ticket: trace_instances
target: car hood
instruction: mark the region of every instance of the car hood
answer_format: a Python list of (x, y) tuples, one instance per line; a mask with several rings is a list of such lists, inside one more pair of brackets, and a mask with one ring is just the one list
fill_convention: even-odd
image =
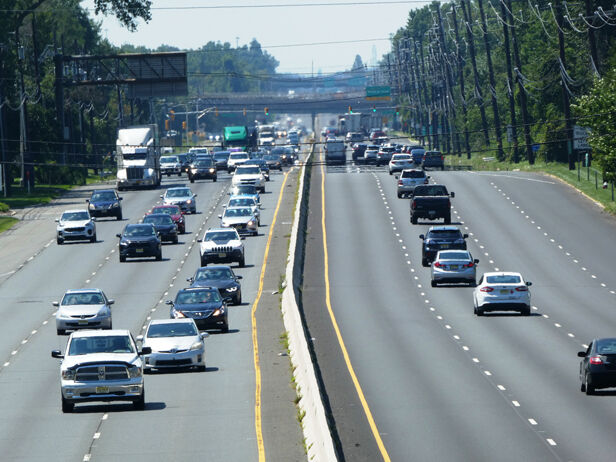
[(243, 216), (241, 217), (223, 217), (221, 221), (222, 225), (244, 224), (249, 222), (253, 220), (255, 218), (252, 216)]
[(221, 280), (203, 280), (195, 281), (190, 287), (213, 287), (219, 289), (224, 289), (238, 285), (235, 281), (227, 279)]
[(105, 207), (116, 204), (119, 202), (116, 200), (112, 201), (90, 201), (90, 204), (96, 207)]
[(59, 225), (59, 226), (66, 227), (84, 227), (89, 224), (92, 220), (76, 220), (66, 221), (60, 220)]
[(178, 203), (185, 202), (192, 199), (192, 197), (188, 196), (184, 196), (186, 197), (165, 197), (164, 200), (165, 203)]
[(138, 356), (134, 353), (92, 353), (94, 354), (66, 356), (63, 360), (62, 365), (63, 370), (72, 367), (82, 365), (89, 363), (122, 362), (134, 365), (141, 365), (141, 362)]
[(151, 348), (153, 352), (168, 351), (175, 349), (178, 350), (189, 350), (194, 343), (201, 339), (197, 336), (183, 336), (179, 337), (172, 337), (150, 338), (146, 338), (143, 345)]
[(154, 224), (154, 228), (158, 231), (166, 231), (171, 230), (177, 226), (174, 224)]
[(147, 243), (152, 242), (157, 240), (155, 237), (151, 236), (145, 236), (141, 237), (139, 236), (136, 236), (132, 237), (123, 237), (120, 242), (129, 243)]
[(96, 315), (106, 305), (102, 304), (88, 304), (86, 305), (61, 305), (58, 310), (58, 312), (63, 314), (72, 316), (81, 315)]
[(262, 174), (260, 173), (258, 174), (248, 174), (234, 175), (233, 179), (237, 182), (239, 182), (243, 180), (257, 180), (262, 178)]
[(208, 302), (210, 303), (190, 304), (175, 304), (175, 311), (188, 312), (205, 312), (214, 310), (220, 308), (223, 304), (220, 302)]

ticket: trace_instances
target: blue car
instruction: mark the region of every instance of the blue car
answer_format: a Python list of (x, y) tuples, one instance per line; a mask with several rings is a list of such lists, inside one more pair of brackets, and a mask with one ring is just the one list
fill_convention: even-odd
[(89, 203), (88, 210), (91, 217), (116, 217), (117, 220), (122, 220), (122, 209), (120, 201), (123, 199), (117, 195), (117, 191), (110, 189), (103, 190), (94, 190), (90, 198), (85, 201)]

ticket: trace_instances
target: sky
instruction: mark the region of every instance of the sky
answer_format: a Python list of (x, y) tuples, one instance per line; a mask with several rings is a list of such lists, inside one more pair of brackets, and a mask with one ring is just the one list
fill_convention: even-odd
[[(371, 0), (223, 0), (212, 1), (202, 0), (152, 0), (152, 20), (148, 23), (140, 22), (137, 32), (132, 33), (122, 27), (115, 17), (94, 16), (93, 8), (90, 14), (98, 21), (102, 21), (102, 33), (113, 45), (132, 44), (155, 48), (162, 44), (175, 46), (181, 49), (196, 49), (210, 41), (229, 42), (233, 47), (247, 45), (254, 37), (260, 42), (263, 48), (280, 62), (277, 72), (310, 73), (320, 71), (326, 73), (350, 69), (356, 55), (360, 55), (364, 64), (371, 65), (390, 49), (389, 37), (406, 24), (409, 11), (428, 3), (419, 0), (403, 1)], [(82, 7), (92, 8), (93, 0), (83, 0)], [(330, 44), (313, 44), (316, 42), (349, 42)]]

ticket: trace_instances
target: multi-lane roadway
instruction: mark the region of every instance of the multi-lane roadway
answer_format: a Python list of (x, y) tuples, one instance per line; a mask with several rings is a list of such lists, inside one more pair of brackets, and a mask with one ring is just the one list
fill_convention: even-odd
[(341, 167), (315, 166), (312, 177), (303, 294), (305, 316), (336, 430), (335, 435), (341, 458), (348, 461), (402, 460), (551, 461), (615, 460), (616, 444), (612, 431), (616, 420), (616, 402), (613, 391), (599, 391), (595, 397), (580, 393), (577, 355), (593, 338), (616, 335), (616, 274), (612, 268), (616, 257), (616, 220), (567, 185), (547, 176), (515, 172), (431, 172), (432, 182), (444, 184), (455, 193), (452, 222), (468, 235), (468, 248), (480, 261), (478, 273), (497, 270), (519, 271), (532, 283), (532, 316), (526, 317), (513, 313), (493, 313), (480, 318), (473, 315), (472, 288), (459, 286), (430, 287), (430, 270), (421, 266), (421, 240), (417, 237), (435, 222), (421, 221), (417, 226), (409, 223), (409, 200), (396, 198), (396, 180), (382, 168), (348, 165)]

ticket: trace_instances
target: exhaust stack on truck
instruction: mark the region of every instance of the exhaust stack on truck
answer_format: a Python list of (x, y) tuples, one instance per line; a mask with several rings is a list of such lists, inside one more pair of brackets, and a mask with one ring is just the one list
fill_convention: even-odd
[(158, 142), (158, 127), (154, 124), (123, 128), (118, 130), (116, 155), (117, 165), (117, 187), (119, 191), (130, 188), (154, 188), (160, 185), (161, 181), (160, 162), (160, 146)]

